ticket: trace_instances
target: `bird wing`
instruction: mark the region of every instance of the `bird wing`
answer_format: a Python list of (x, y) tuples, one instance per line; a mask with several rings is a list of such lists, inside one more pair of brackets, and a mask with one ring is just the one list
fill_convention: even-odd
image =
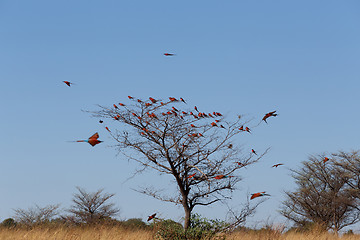
[(92, 139), (97, 140), (99, 138), (99, 134), (97, 132), (94, 134), (90, 137), (89, 136), (89, 140)]

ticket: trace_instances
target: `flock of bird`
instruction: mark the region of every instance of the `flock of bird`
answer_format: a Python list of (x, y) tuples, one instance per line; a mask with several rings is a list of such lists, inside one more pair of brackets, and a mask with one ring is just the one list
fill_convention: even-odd
[[(199, 112), (197, 107), (195, 105), (194, 109), (197, 113), (181, 111), (181, 116), (179, 110), (172, 106), (172, 110), (161, 114), (166, 115), (174, 114), (175, 116), (179, 115), (180, 119), (187, 115), (192, 116), (197, 119), (199, 118), (214, 117), (219, 117), (223, 114), (216, 112), (210, 113), (206, 114), (206, 113)], [(78, 140), (74, 142), (85, 142), (89, 143), (92, 147), (104, 141), (98, 141), (99, 135), (97, 132), (85, 140)], [(277, 117), (276, 111), (272, 111), (265, 114), (265, 115), (262, 119), (266, 124), (269, 117)], [(267, 196), (271, 196), (264, 191), (251, 194), (250, 200), (258, 197)], [(215, 120), (213, 123), (212, 121), (210, 126), (215, 127), (225, 128), (221, 123), (220, 125), (220, 120)], [(218, 175), (213, 178), (217, 180), (228, 178), (234, 177), (235, 176), (223, 175)], [(169, 97), (170, 102), (175, 102), (180, 101), (186, 104), (186, 102), (183, 98), (177, 99), (173, 97)], [(250, 127), (241, 126), (238, 130), (251, 133)], [(156, 218), (156, 212), (148, 217), (147, 221), (149, 221)], [(195, 172), (194, 174), (188, 176), (187, 178), (201, 179), (201, 177), (197, 177)], [(70, 87), (75, 83), (64, 80), (63, 82)], [(203, 135), (200, 133), (188, 135), (190, 136), (195, 137), (200, 137)], [(164, 53), (164, 56), (169, 57), (176, 56), (172, 53)], [(159, 101), (151, 97), (149, 99), (153, 104)], [(272, 166), (276, 168), (285, 164), (279, 163)], [(158, 118), (154, 113), (152, 114), (148, 114), (149, 117)], [(258, 155), (254, 149), (253, 149), (251, 149), (252, 154)], [(113, 104), (114, 108), (118, 110), (118, 105)], [(114, 117), (115, 120), (119, 120), (119, 115)], [(125, 104), (119, 102), (119, 106), (125, 106)], [(145, 103), (146, 106), (150, 106), (152, 103)], [(131, 100), (135, 99), (131, 96), (127, 97)], [(326, 158), (323, 161), (324, 163), (330, 159)], [(111, 132), (109, 128), (105, 127), (107, 131)], [(140, 119), (140, 117), (133, 113), (132, 114)], [(136, 100), (140, 103), (143, 102), (139, 99)], [(99, 119), (99, 123), (103, 123), (103, 121)], [(193, 123), (190, 127), (196, 127)], [(229, 144), (229, 148), (231, 148), (233, 144)], [(240, 161), (235, 163), (241, 165)], [(161, 106), (165, 103), (160, 102)], [(147, 129), (142, 129), (146, 132), (147, 132)], [(146, 134), (142, 132), (143, 136)]]

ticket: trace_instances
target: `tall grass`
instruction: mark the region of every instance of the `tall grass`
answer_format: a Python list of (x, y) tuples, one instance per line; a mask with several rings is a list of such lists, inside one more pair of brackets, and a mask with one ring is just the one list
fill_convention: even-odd
[[(72, 227), (52, 228), (36, 227), (31, 229), (13, 228), (15, 229), (0, 228), (0, 240), (144, 240), (153, 239), (155, 232), (150, 230), (140, 229), (136, 230), (128, 228), (118, 227), (96, 227), (92, 228), (88, 227)], [(351, 235), (337, 236), (333, 234), (313, 232), (309, 233), (289, 233), (283, 234), (279, 232), (275, 231), (243, 232), (239, 231), (225, 236), (227, 240), (259, 240), (263, 239), (270, 240), (335, 240), (339, 239), (346, 240), (355, 240), (360, 239), (360, 235)]]

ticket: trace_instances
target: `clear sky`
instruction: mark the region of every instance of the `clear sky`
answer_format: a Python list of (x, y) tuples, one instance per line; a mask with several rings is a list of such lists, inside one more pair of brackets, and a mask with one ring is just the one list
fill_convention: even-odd
[[(252, 135), (246, 135), (237, 142), (260, 152), (271, 146), (271, 151), (257, 164), (238, 172), (244, 177), (230, 204), (238, 208), (252, 192), (267, 191), (271, 196), (250, 220), (249, 224), (261, 224), (269, 219), (275, 222), (285, 222), (277, 211), (284, 198), (283, 191), (295, 188), (289, 169), (297, 167), (312, 154), (354, 150), (359, 149), (360, 115), (358, 110), (360, 82), (360, 2), (355, 0), (341, 1), (329, 0), (309, 1), (267, 0), (251, 1), (234, 0), (222, 1), (147, 1), (39, 0), (25, 1), (1, 0), (0, 5), (0, 123), (2, 135), (0, 142), (0, 220), (11, 217), (15, 208), (28, 208), (34, 204), (43, 205), (61, 203), (62, 208), (69, 207), (76, 185), (91, 191), (104, 187), (106, 192), (116, 193), (114, 200), (121, 209), (120, 219), (139, 217), (144, 219), (154, 212), (165, 218), (180, 220), (183, 215), (182, 207), (156, 201), (131, 189), (148, 184), (176, 187), (170, 178), (157, 175), (151, 171), (129, 180), (137, 165), (116, 152), (110, 137), (102, 125), (83, 110), (97, 110), (97, 104), (110, 106), (114, 103), (126, 102), (128, 94), (145, 99), (151, 96), (156, 98), (183, 97), (191, 107), (195, 105), (207, 112), (218, 111), (231, 116), (240, 114), (253, 119), (255, 125), (267, 112), (277, 110), (280, 115), (255, 129)], [(194, 209), (206, 217), (224, 219), (226, 208), (219, 204), (211, 207)], [(86, 143), (70, 143), (66, 141), (85, 139), (97, 131), (103, 144), (92, 147)], [(177, 53), (176, 57), (164, 57), (163, 52)], [(273, 170), (271, 165), (280, 162), (286, 164)], [(76, 83), (69, 88), (64, 83), (64, 79)]]

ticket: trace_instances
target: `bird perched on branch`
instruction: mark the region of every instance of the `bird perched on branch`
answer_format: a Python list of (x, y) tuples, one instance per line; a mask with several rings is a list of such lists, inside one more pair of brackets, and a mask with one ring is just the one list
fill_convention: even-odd
[(251, 194), (251, 199), (250, 197), (251, 200), (258, 197), (266, 196), (270, 196), (270, 195), (265, 193), (265, 190), (264, 192), (260, 192)]
[(175, 56), (175, 54), (171, 53), (164, 53), (165, 56)]

